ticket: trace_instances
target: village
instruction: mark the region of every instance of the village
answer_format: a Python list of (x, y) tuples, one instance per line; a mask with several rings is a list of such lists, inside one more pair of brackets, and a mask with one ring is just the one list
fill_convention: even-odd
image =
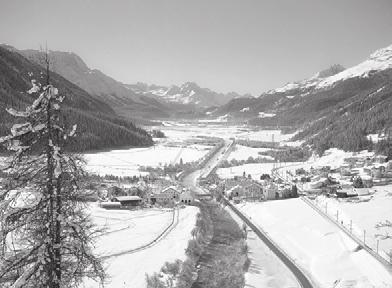
[[(236, 175), (231, 178), (224, 177), (223, 180), (216, 172), (219, 167), (214, 167), (209, 173), (198, 179), (198, 184), (204, 188), (207, 193), (224, 196), (236, 203), (247, 201), (260, 201), (295, 198), (300, 194), (305, 195), (313, 199), (317, 196), (322, 195), (334, 198), (349, 198), (349, 202), (362, 196), (361, 201), (369, 201), (367, 197), (374, 194), (374, 186), (383, 186), (392, 183), (392, 161), (385, 156), (379, 155), (375, 156), (370, 153), (357, 153), (353, 155), (348, 155), (339, 162), (325, 163), (319, 160), (313, 163), (309, 160), (305, 162), (274, 163), (270, 171), (264, 171), (258, 179), (253, 179), (244, 168), (242, 175)], [(195, 192), (184, 186), (181, 181), (181, 177), (205, 163), (215, 152), (221, 148), (223, 144), (219, 143), (196, 165), (192, 167), (186, 166), (186, 170), (179, 170), (161, 171), (159, 174), (155, 173), (114, 180), (109, 177), (104, 177), (90, 185), (100, 206), (107, 209), (131, 209), (147, 207), (172, 207), (177, 204), (184, 205), (194, 204), (196, 196)]]

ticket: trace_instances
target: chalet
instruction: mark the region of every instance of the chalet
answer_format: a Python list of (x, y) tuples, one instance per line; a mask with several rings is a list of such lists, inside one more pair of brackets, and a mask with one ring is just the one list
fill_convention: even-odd
[(122, 207), (120, 202), (103, 202), (99, 203), (99, 205), (101, 208), (110, 209), (121, 209)]
[(235, 197), (243, 197), (244, 195), (244, 188), (242, 186), (238, 185), (237, 185), (228, 190), (224, 192), (226, 193), (225, 194), (229, 199), (233, 199)]
[(370, 188), (373, 187), (373, 178), (371, 176), (365, 175), (361, 175), (362, 182), (364, 187), (366, 188)]
[(265, 200), (269, 200), (278, 199), (279, 197), (278, 186), (272, 183), (265, 187), (264, 188), (264, 198)]
[(384, 166), (381, 166), (377, 167), (373, 167), (371, 171), (372, 171), (372, 174), (373, 178), (378, 179), (382, 178), (384, 173), (385, 173), (385, 168)]
[(356, 196), (365, 196), (370, 194), (370, 190), (367, 188), (353, 188), (353, 192), (352, 194)]
[(343, 165), (342, 167), (341, 165), (340, 172), (341, 176), (351, 176), (351, 170), (349, 165)]
[(138, 196), (118, 196), (116, 197), (115, 197), (110, 201), (114, 202), (118, 202), (120, 203), (122, 207), (134, 207), (139, 206), (142, 202), (142, 198), (141, 198)]
[(171, 199), (177, 200), (180, 194), (180, 193), (176, 188), (175, 186), (171, 186), (169, 187), (168, 187), (162, 190), (161, 194), (168, 195), (166, 196), (173, 198)]
[(263, 200), (265, 197), (265, 195), (263, 193), (263, 186), (256, 182), (252, 182), (251, 184), (247, 185), (244, 189), (245, 194), (246, 198)]
[(193, 193), (189, 190), (187, 190), (185, 191), (179, 195), (179, 202), (184, 204), (188, 204), (188, 205), (193, 203), (194, 202), (194, 198)]
[(152, 194), (150, 197), (150, 202), (153, 204), (162, 204), (160, 205), (174, 204), (175, 200), (173, 197), (173, 195), (166, 193), (161, 193), (157, 194)]

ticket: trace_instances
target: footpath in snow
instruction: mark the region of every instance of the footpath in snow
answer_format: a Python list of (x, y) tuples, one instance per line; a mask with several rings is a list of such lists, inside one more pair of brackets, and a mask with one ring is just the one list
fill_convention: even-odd
[[(170, 233), (156, 244), (147, 249), (143, 250), (137, 252), (109, 258), (104, 262), (109, 278), (105, 288), (146, 288), (145, 275), (160, 271), (165, 262), (174, 262), (176, 259), (185, 260), (185, 250), (191, 237), (191, 232), (195, 225), (196, 220), (196, 216), (199, 210), (197, 207), (190, 206), (179, 210), (179, 222)], [(166, 212), (162, 213), (158, 209), (150, 210), (129, 211), (107, 210), (96, 208), (93, 212), (93, 216), (97, 221), (104, 222), (110, 227), (112, 224), (117, 226), (111, 233), (104, 235), (98, 240), (96, 250), (103, 256), (108, 255), (105, 253), (116, 253), (139, 247), (150, 242), (162, 232), (170, 221), (171, 213)], [(83, 288), (98, 288), (98, 283), (87, 279), (84, 283)], [(116, 232), (117, 228), (121, 231)], [(130, 227), (124, 230), (121, 229)]]
[(293, 199), (241, 204), (237, 205), (239, 209), (251, 218), (252, 222), (265, 230), (268, 234), (300, 267), (308, 272), (320, 287), (376, 287), (383, 288), (392, 287), (392, 276), (381, 264), (365, 251), (359, 248), (357, 244), (336, 226), (318, 214), (301, 199)]

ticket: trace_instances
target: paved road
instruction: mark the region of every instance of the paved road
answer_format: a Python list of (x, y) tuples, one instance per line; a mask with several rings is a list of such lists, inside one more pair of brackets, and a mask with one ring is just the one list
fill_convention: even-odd
[[(297, 267), (295, 263), (282, 252), (269, 238), (240, 212), (228, 201), (226, 200), (227, 204), (255, 233), (273, 252), (276, 256), (280, 258), (283, 263), (289, 268), (297, 279), (300, 284), (302, 288), (313, 288), (312, 284), (303, 272)], [(184, 185), (188, 186), (189, 188), (197, 193), (205, 193), (197, 184), (197, 178), (208, 173), (218, 164), (221, 160), (226, 158), (228, 153), (225, 153), (232, 142), (227, 140), (226, 139), (224, 147), (219, 150), (203, 168), (192, 173), (186, 176), (183, 180)]]
[(277, 247), (275, 245), (263, 232), (259, 229), (246, 217), (236, 208), (228, 201), (225, 199), (226, 203), (242, 221), (244, 221), (255, 233), (271, 250), (289, 269), (294, 275), (297, 279), (302, 288), (312, 288), (313, 286), (309, 279), (306, 276), (297, 266), (293, 261), (289, 258)]
[(219, 150), (213, 156), (206, 164), (203, 168), (195, 171), (184, 177), (183, 181), (182, 179), (183, 184), (189, 188), (193, 191), (198, 194), (205, 194), (205, 193), (197, 184), (197, 180), (198, 178), (206, 175), (211, 172), (216, 165), (227, 156), (224, 152), (225, 152), (232, 143), (232, 141), (228, 140), (224, 140), (225, 142), (224, 146)]

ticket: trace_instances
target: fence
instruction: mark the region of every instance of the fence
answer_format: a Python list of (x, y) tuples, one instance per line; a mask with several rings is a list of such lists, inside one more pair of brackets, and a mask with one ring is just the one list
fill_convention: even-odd
[(361, 231), (357, 228), (353, 227), (353, 223), (351, 219), (342, 218), (342, 212), (339, 213), (339, 209), (328, 209), (328, 204), (321, 208), (316, 202), (311, 200), (305, 196), (300, 198), (304, 201), (315, 210), (324, 217), (328, 218), (332, 222), (336, 225), (368, 252), (383, 264), (389, 266), (390, 269), (392, 269), (392, 253), (379, 249), (379, 239), (370, 235), (364, 230)]
[[(373, 256), (380, 262), (384, 265), (386, 265), (391, 271), (392, 267), (392, 251), (386, 251), (379, 248), (380, 240), (366, 232), (366, 230), (362, 230), (357, 228), (353, 226), (353, 221), (347, 217), (343, 217), (344, 214), (338, 209), (332, 209), (330, 206), (328, 210), (328, 204), (321, 207), (318, 204), (318, 203), (309, 199), (305, 196), (300, 198), (304, 201), (315, 210), (324, 217), (327, 218), (344, 231), (349, 237), (355, 241), (369, 253)], [(285, 177), (279, 174), (279, 168), (272, 170), (272, 174), (280, 178), (286, 182), (290, 182), (287, 171)], [(303, 187), (298, 187), (298, 190), (303, 193), (304, 192)], [(294, 165), (287, 165), (285, 168), (289, 166), (296, 166)]]

